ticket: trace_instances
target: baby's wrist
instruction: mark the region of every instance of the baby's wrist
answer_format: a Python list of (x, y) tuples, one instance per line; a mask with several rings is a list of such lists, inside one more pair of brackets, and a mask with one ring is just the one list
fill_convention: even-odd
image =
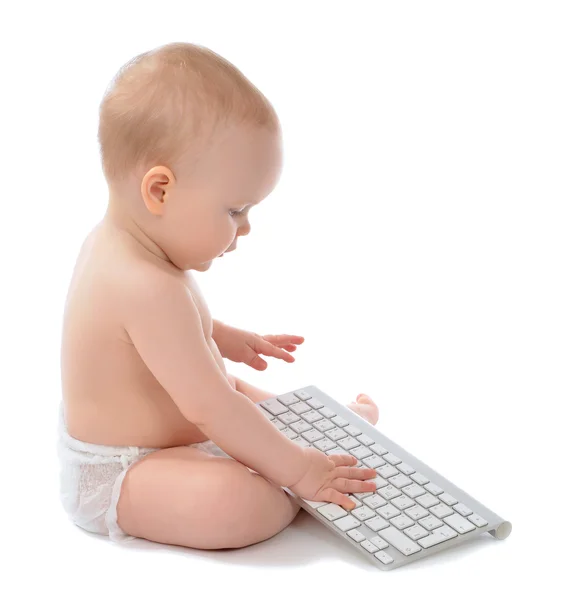
[(300, 446), (297, 446), (301, 452), (301, 459), (297, 466), (295, 470), (299, 473), (299, 477), (292, 476), (292, 484), (281, 484), (288, 488), (291, 488), (299, 484), (309, 472), (311, 464), (311, 454), (307, 450), (307, 449)]

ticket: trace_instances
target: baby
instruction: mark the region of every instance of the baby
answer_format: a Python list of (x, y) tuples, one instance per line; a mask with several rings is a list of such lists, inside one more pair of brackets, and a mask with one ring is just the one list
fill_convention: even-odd
[[(259, 354), (294, 361), (291, 354), (304, 338), (286, 335), (261, 336), (214, 321), (191, 270), (205, 272), (216, 258), (236, 249), (238, 237), (249, 234), (248, 211), (269, 195), (279, 179), (282, 163), (281, 131), (277, 115), (267, 99), (235, 66), (205, 47), (176, 42), (137, 56), (123, 67), (111, 83), (101, 103), (98, 137), (109, 194), (107, 213), (83, 242), (71, 279), (64, 314), (62, 336), (62, 400), (58, 448), (61, 465), (61, 499), (67, 513), (76, 525), (117, 541), (137, 537), (163, 543), (202, 549), (239, 548), (270, 538), (291, 523), (300, 507), (282, 487), (307, 500), (333, 502), (350, 510), (355, 505), (348, 494), (375, 490), (376, 470), (356, 467), (357, 460), (348, 454), (328, 456), (315, 447), (296, 444), (277, 429), (254, 403), (277, 396), (227, 374), (223, 357), (263, 370), (266, 365)], [(348, 407), (375, 425), (378, 415), (377, 405), (362, 393)]]

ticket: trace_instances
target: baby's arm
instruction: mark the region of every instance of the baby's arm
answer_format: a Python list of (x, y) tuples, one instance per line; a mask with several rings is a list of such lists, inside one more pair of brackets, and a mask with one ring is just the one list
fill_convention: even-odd
[(187, 419), (199, 427), (206, 435), (231, 456), (278, 485), (290, 487), (301, 479), (309, 467), (310, 459), (304, 449), (291, 441), (277, 429), (247, 396), (233, 388), (217, 364), (206, 342), (198, 310), (188, 290), (184, 284), (162, 272), (144, 277), (137, 275), (128, 285), (123, 311), (125, 329), (144, 362)]
[(274, 398), (277, 394), (260, 389), (228, 373), (227, 377), (234, 389), (235, 389), (249, 398), (253, 403), (257, 403), (267, 399)]

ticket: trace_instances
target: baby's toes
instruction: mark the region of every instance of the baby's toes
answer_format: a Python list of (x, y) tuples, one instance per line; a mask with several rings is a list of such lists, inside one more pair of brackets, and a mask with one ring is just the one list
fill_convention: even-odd
[(361, 404), (367, 404), (371, 405), (376, 406), (375, 402), (366, 394), (359, 394), (356, 399), (357, 402)]

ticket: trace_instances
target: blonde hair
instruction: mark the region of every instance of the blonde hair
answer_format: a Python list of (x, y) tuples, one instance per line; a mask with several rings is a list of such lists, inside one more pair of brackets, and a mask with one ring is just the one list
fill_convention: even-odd
[(106, 179), (109, 184), (121, 182), (137, 168), (150, 168), (160, 163), (172, 169), (185, 152), (194, 146), (198, 154), (210, 145), (212, 134), (224, 124), (256, 125), (275, 131), (280, 127), (277, 115), (269, 100), (231, 63), (208, 48), (190, 43), (178, 42), (165, 45), (138, 55), (122, 66), (109, 85), (100, 104), (98, 134), (102, 167)]

